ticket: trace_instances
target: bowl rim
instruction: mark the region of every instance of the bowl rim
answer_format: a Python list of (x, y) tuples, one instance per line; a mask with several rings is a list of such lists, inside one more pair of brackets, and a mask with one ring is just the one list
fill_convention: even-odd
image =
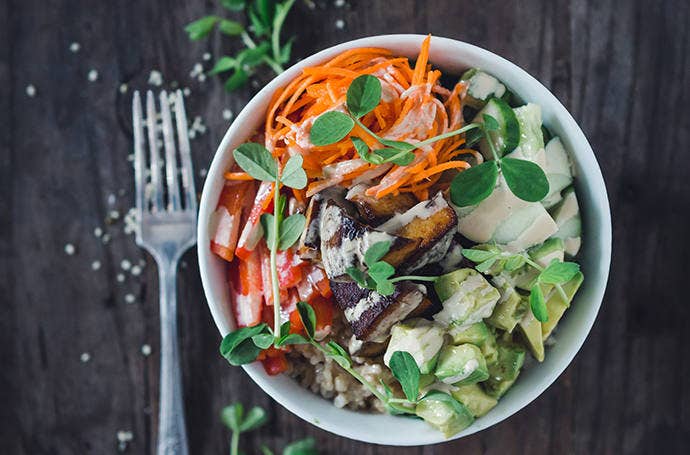
[[(588, 236), (587, 242), (597, 243), (598, 263), (599, 274), (595, 277), (598, 284), (589, 297), (590, 302), (576, 336), (553, 369), (539, 379), (537, 384), (515, 400), (514, 405), (487, 420), (488, 415), (476, 420), (470, 427), (448, 439), (444, 438), (440, 432), (407, 435), (403, 440), (400, 434), (392, 435), (373, 434), (348, 428), (342, 425), (329, 412), (328, 421), (315, 418), (306, 407), (280, 390), (284, 381), (273, 381), (257, 363), (243, 366), (248, 375), (272, 398), (298, 417), (322, 429), (338, 435), (369, 443), (408, 446), (441, 443), (466, 436), (497, 424), (520, 411), (544, 392), (563, 372), (571, 363), (590, 332), (601, 306), (610, 270), (612, 235), (610, 207), (603, 176), (591, 146), (583, 132), (570, 113), (550, 91), (535, 78), (515, 64), (500, 56), (480, 47), (455, 39), (432, 36), (432, 49), (434, 44), (454, 47), (492, 65), (505, 67), (516, 74), (524, 83), (543, 93), (567, 133), (563, 135), (576, 139), (583, 148), (569, 151), (571, 155), (577, 155), (579, 168), (581, 161), (587, 165), (585, 173), (593, 182), (593, 206), (587, 208), (596, 212), (600, 229), (595, 238)], [(229, 149), (230, 142), (246, 139), (246, 134), (242, 136), (242, 126), (253, 115), (254, 111), (267, 101), (275, 90), (283, 86), (299, 74), (303, 68), (319, 63), (343, 51), (358, 47), (391, 47), (414, 46), (418, 49), (422, 41), (428, 35), (414, 34), (389, 34), (369, 36), (348, 41), (326, 48), (298, 62), (274, 78), (247, 103), (228, 128), (214, 155), (203, 187), (199, 210), (197, 233), (197, 247), (200, 273), (207, 303), (220, 334), (224, 336), (232, 328), (228, 322), (229, 310), (212, 304), (217, 297), (210, 273), (214, 258), (209, 247), (210, 238), (206, 222), (215, 209), (219, 190), (212, 195), (213, 182), (224, 172), (221, 156)], [(330, 407), (337, 408), (329, 401)]]

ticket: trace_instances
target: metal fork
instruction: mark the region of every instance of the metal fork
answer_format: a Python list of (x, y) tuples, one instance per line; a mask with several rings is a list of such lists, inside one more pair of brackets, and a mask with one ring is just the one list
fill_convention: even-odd
[[(188, 128), (182, 93), (178, 90), (175, 96), (174, 105), (179, 156), (176, 147), (168, 94), (164, 91), (160, 93), (160, 126), (157, 121), (156, 105), (153, 93), (148, 90), (146, 98), (146, 119), (143, 118), (140, 96), (138, 91), (133, 94), (134, 162), (136, 209), (139, 222), (136, 232), (136, 243), (150, 253), (158, 264), (161, 344), (159, 416), (157, 455), (188, 455), (188, 450), (184, 414), (180, 360), (177, 336), (176, 271), (178, 262), (183, 253), (196, 243), (196, 228), (197, 204), (188, 133)], [(159, 133), (161, 129), (163, 138), (164, 158), (159, 153), (160, 144)], [(148, 165), (147, 161), (144, 127), (146, 125), (148, 140)]]

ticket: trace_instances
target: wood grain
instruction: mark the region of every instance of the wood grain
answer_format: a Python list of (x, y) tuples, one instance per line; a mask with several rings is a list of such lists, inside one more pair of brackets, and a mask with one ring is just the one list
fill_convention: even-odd
[[(406, 32), (427, 33), (465, 40), (493, 51), (520, 65), (549, 87), (577, 119), (590, 140), (606, 178), (614, 219), (614, 260), (608, 289), (598, 321), (576, 360), (552, 387), (523, 411), (495, 427), (459, 441), (426, 448), (389, 448), (348, 441), (305, 424), (265, 396), (240, 369), (231, 368), (217, 355), (218, 336), (205, 304), (194, 251), (187, 254), (180, 272), (181, 333), (188, 428), (193, 454), (227, 454), (229, 436), (217, 417), (223, 405), (235, 401), (266, 407), (272, 413), (271, 425), (242, 438), (247, 453), (257, 453), (260, 443), (276, 449), (295, 439), (313, 435), (325, 453), (389, 454), (468, 453), (681, 454), (690, 450), (690, 307), (687, 296), (690, 219), (690, 4), (686, 1), (444, 0), (350, 1), (344, 9), (319, 0), (313, 10), (299, 1), (287, 22), (287, 32), (297, 34), (294, 55), (300, 58), (338, 42), (373, 34)], [(207, 166), (228, 123), (221, 115), (223, 108), (238, 112), (256, 89), (226, 94), (218, 80), (192, 81), (189, 72), (205, 51), (218, 56), (235, 48), (223, 39), (189, 43), (181, 29), (190, 20), (218, 10), (213, 1), (162, 0), (99, 2), (83, 0), (8, 0), (0, 4), (0, 282), (0, 454), (117, 454), (117, 430), (133, 431), (128, 453), (152, 454), (157, 406), (157, 282), (153, 264), (122, 231), (121, 219), (108, 226), (103, 221), (113, 209), (122, 214), (132, 205), (132, 175), (127, 156), (131, 150), (129, 107), (132, 88), (146, 89), (150, 70), (161, 70), (168, 88), (173, 80), (192, 89), (187, 112), (203, 117), (210, 130), (192, 143), (197, 170)], [(143, 275), (116, 282), (122, 259), (147, 262)], [(99, 226), (113, 237), (107, 246), (92, 233)], [(76, 245), (77, 255), (67, 256), (62, 249), (67, 242)], [(91, 84), (86, 77), (92, 67), (100, 78)], [(146, 342), (154, 352), (147, 358), (139, 351)], [(27, 84), (37, 87), (35, 98), (24, 94)], [(82, 45), (78, 54), (67, 49), (74, 40)], [(124, 303), (128, 293), (136, 295), (136, 304)], [(123, 95), (117, 89), (124, 81), (131, 88)], [(100, 271), (90, 269), (95, 259), (103, 263)], [(90, 362), (79, 361), (83, 352), (91, 353)], [(334, 27), (339, 18), (346, 24), (343, 30)]]

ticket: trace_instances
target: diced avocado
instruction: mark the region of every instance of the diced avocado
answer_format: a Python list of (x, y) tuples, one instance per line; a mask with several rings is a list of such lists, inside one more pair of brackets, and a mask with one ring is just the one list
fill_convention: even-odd
[(511, 333), (525, 313), (527, 308), (527, 305), (524, 300), (507, 280), (504, 275), (500, 275), (493, 278), (492, 282), (499, 291), (501, 295), (500, 299), (489, 318), (485, 319), (487, 323), (497, 328)]
[[(497, 154), (499, 158), (512, 151), (518, 144), (520, 140), (520, 127), (519, 122), (513, 109), (509, 106), (507, 102), (499, 98), (491, 98), (482, 109), (477, 114), (473, 121), (475, 123), (484, 123), (484, 119), (487, 115), (494, 118), (498, 124), (498, 129), (489, 132)], [(480, 151), (486, 160), (491, 160), (495, 158), (487, 141), (484, 137), (479, 143)]]
[(444, 339), (444, 331), (440, 326), (430, 321), (423, 319), (411, 319), (406, 321), (395, 324), (391, 329), (391, 338), (388, 347), (384, 356), (384, 363), (388, 366), (393, 353), (397, 351), (404, 351), (410, 353), (415, 360), (422, 374), (432, 373), (440, 351), (443, 345)]
[(541, 322), (536, 319), (531, 311), (527, 311), (523, 318), (518, 324), (518, 328), (521, 335), (534, 358), (540, 362), (544, 361), (544, 348)]
[(441, 350), (435, 372), (436, 377), (443, 382), (447, 384), (462, 385), (472, 384), (486, 380), (489, 376), (486, 362), (479, 348), (472, 344), (467, 343), (459, 346), (446, 346)]
[(415, 409), (416, 415), (420, 417), (433, 426), (438, 428), (447, 438), (461, 431), (471, 425), (474, 420), (473, 414), (462, 404), (446, 393), (438, 391), (432, 391), (419, 401)]
[[(548, 266), (555, 258), (561, 263), (564, 259), (564, 245), (562, 240), (557, 238), (550, 238), (540, 245), (532, 248), (528, 252), (530, 258), (543, 267)], [(516, 288), (528, 291), (530, 290), (540, 271), (529, 265), (526, 265), (515, 271), (508, 273), (508, 279)]]
[(475, 68), (466, 71), (460, 79), (468, 84), (467, 95), (464, 101), (467, 105), (476, 109), (481, 109), (491, 97), (501, 98), (506, 93), (506, 87), (499, 80), (485, 72)]
[(456, 390), (452, 391), (451, 394), (455, 399), (461, 403), (476, 417), (481, 417), (490, 411), (498, 402), (496, 398), (490, 396), (477, 384), (459, 386)]
[(516, 345), (505, 343), (499, 343), (498, 348), (498, 358), (496, 362), (488, 365), (489, 373), (490, 377), (483, 384), (488, 394), (493, 397), (500, 398), (513, 384), (517, 378), (524, 363), (525, 353), (523, 349)]
[(539, 151), (544, 149), (544, 145), (543, 134), (541, 130), (542, 122), (541, 108), (538, 104), (528, 103), (528, 104), (518, 107), (513, 110), (518, 122), (520, 130), (520, 135), (519, 142), (513, 153), (521, 154), (526, 159), (533, 160), (533, 158)]
[(558, 228), (557, 232), (553, 234), (553, 237), (562, 239), (564, 243), (565, 251), (569, 256), (574, 256), (578, 253), (581, 243), (581, 221), (578, 201), (573, 187), (569, 187), (563, 193), (563, 198), (561, 202), (550, 211)]
[(489, 328), (489, 336), (487, 339), (480, 347), (487, 363), (491, 363), (497, 361), (498, 357), (498, 347), (496, 338), (491, 327), (487, 327)]
[(434, 374), (428, 373), (430, 374), (421, 374), (420, 377), (419, 386), (420, 390), (425, 389), (429, 387), (436, 382), (436, 378)]
[(479, 273), (473, 269), (464, 268), (441, 276), (436, 280), (434, 287), (439, 298), (442, 302), (443, 309), (434, 316), (434, 320), (445, 326), (469, 326), (491, 315), (500, 295), (498, 291), (490, 285), (488, 281)]
[(543, 169), (546, 174), (549, 184), (549, 192), (542, 203), (546, 208), (550, 208), (561, 200), (561, 191), (572, 184), (573, 179), (568, 155), (561, 141), (558, 137), (554, 137), (545, 145), (545, 161)]
[(471, 325), (468, 327), (452, 327), (448, 333), (452, 338), (454, 346), (466, 343), (470, 343), (479, 346), (489, 338), (490, 334), (489, 329), (483, 321)]
[(562, 296), (555, 289), (551, 291), (546, 301), (546, 305), (548, 318), (546, 322), (541, 323), (542, 337), (545, 341), (550, 335), (569, 306), (575, 294), (584, 280), (584, 275), (579, 271), (575, 277), (568, 282), (562, 285), (562, 287), (569, 301), (564, 302)]

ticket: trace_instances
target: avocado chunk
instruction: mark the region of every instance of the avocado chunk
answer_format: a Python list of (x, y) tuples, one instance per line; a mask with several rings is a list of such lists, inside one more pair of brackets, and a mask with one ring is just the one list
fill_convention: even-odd
[[(565, 250), (563, 240), (558, 238), (550, 238), (540, 245), (531, 248), (528, 252), (530, 258), (543, 267), (546, 267), (555, 259), (563, 263)], [(517, 288), (529, 291), (540, 272), (530, 265), (526, 265), (514, 272), (509, 272), (509, 276), (508, 280)]]
[(476, 417), (480, 417), (486, 414), (494, 407), (495, 407), (498, 401), (496, 398), (489, 396), (478, 384), (473, 384), (469, 385), (464, 385), (451, 392), (451, 396), (461, 403)]
[(549, 184), (549, 193), (541, 202), (547, 209), (559, 202), (562, 198), (561, 191), (572, 184), (573, 179), (568, 155), (561, 141), (558, 137), (554, 137), (545, 145), (545, 161), (543, 169), (547, 177)]
[(541, 322), (536, 319), (531, 311), (528, 310), (518, 325), (519, 332), (524, 340), (526, 345), (529, 349), (535, 359), (541, 362), (544, 360), (544, 348)]
[(515, 382), (524, 363), (525, 351), (517, 345), (504, 343), (498, 343), (498, 358), (496, 362), (488, 365), (489, 377), (484, 383), (487, 394), (495, 398), (499, 398), (504, 395), (507, 391)]
[(489, 376), (486, 362), (479, 348), (472, 344), (467, 343), (459, 346), (446, 346), (441, 350), (435, 373), (436, 377), (443, 383), (456, 385), (463, 385), (472, 384), (486, 380)]
[(527, 310), (528, 306), (523, 298), (517, 292), (505, 277), (504, 275), (500, 275), (493, 278), (492, 282), (499, 291), (501, 297), (490, 317), (486, 319), (486, 322), (496, 328), (504, 330), (511, 333), (523, 316)]
[(465, 268), (440, 276), (434, 285), (437, 294), (443, 305), (443, 309), (434, 316), (434, 320), (444, 326), (469, 326), (491, 315), (496, 304), (500, 297), (499, 292), (479, 273), (473, 269)]
[(438, 429), (447, 437), (451, 436), (470, 426), (474, 420), (473, 414), (462, 404), (446, 393), (438, 391), (432, 391), (423, 398), (417, 405), (415, 411), (416, 415), (420, 417), (433, 426)]
[(423, 319), (411, 319), (394, 325), (391, 330), (391, 338), (384, 357), (385, 366), (389, 366), (390, 359), (395, 351), (401, 351), (408, 352), (415, 360), (422, 374), (427, 374), (432, 372), (436, 364), (437, 359), (444, 342), (444, 331), (440, 326), (430, 321)]
[(448, 332), (452, 339), (455, 346), (466, 343), (470, 343), (480, 347), (490, 336), (489, 330), (485, 323), (482, 321), (471, 325), (468, 327), (452, 327)]
[(543, 153), (544, 145), (543, 133), (541, 129), (542, 125), (542, 115), (540, 106), (533, 103), (530, 103), (513, 109), (520, 128), (520, 138), (517, 146), (511, 155), (516, 158), (522, 157), (531, 161), (537, 161), (535, 158), (537, 154)]
[(579, 251), (581, 244), (581, 220), (577, 198), (573, 187), (570, 187), (563, 191), (563, 200), (551, 210), (552, 215), (558, 229), (553, 235), (553, 237), (562, 239), (564, 243), (566, 255), (575, 256)]
[(568, 299), (566, 303), (561, 296), (554, 288), (550, 293), (546, 301), (546, 305), (548, 318), (546, 322), (541, 323), (542, 337), (544, 341), (549, 337), (565, 312), (569, 306), (575, 294), (584, 280), (584, 275), (579, 271), (572, 280), (562, 285), (562, 287)]

